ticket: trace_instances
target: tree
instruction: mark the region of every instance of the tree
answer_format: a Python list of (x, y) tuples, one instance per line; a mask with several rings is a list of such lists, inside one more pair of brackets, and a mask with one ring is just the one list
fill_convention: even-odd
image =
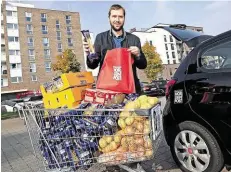
[(158, 75), (164, 68), (162, 64), (162, 61), (159, 54), (156, 52), (156, 48), (148, 43), (147, 41), (142, 47), (142, 50), (147, 60), (147, 66), (145, 70), (145, 74), (146, 73), (148, 79), (152, 80), (156, 79)]
[(52, 69), (55, 71), (60, 71), (62, 73), (76, 72), (80, 72), (81, 68), (81, 66), (77, 59), (75, 54), (74, 53), (71, 49), (69, 49), (65, 50), (61, 55), (56, 56), (56, 60), (57, 60), (55, 64), (52, 64)]

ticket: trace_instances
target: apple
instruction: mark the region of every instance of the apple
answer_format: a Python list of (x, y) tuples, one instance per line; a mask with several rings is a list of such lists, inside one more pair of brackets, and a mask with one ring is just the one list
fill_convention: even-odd
[(152, 105), (153, 106), (157, 104), (158, 102), (159, 101), (157, 97), (148, 97), (148, 103)]
[(126, 125), (132, 125), (134, 121), (134, 117), (127, 117), (125, 120)]
[(120, 129), (124, 129), (126, 127), (126, 123), (125, 122), (121, 117), (118, 121), (118, 125), (122, 128)]
[(114, 141), (117, 143), (120, 143), (122, 138), (122, 136), (118, 134), (117, 133), (114, 137)]
[(105, 136), (105, 138), (103, 139), (105, 139), (107, 143), (111, 143), (113, 139), (112, 136)]
[(142, 133), (144, 128), (144, 127), (143, 123), (139, 122), (138, 121), (136, 128), (138, 131)]
[(110, 150), (111, 151), (113, 151), (117, 149), (119, 145), (120, 144), (118, 144), (114, 141), (113, 141), (109, 144)]
[(136, 109), (136, 105), (134, 101), (131, 101), (127, 103), (124, 108), (126, 110)]
[(99, 145), (101, 148), (105, 148), (107, 145), (107, 141), (103, 138), (102, 137), (99, 141)]
[(141, 103), (141, 107), (139, 108), (144, 109), (148, 109), (152, 108), (152, 105), (147, 102), (143, 102), (145, 103)]
[(142, 95), (140, 96), (139, 96), (137, 100), (139, 100), (141, 102), (147, 102), (148, 101), (148, 97), (146, 95)]

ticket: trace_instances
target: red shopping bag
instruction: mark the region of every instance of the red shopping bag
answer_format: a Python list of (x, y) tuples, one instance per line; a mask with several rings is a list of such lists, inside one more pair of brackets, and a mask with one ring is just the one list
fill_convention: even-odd
[(130, 93), (135, 93), (135, 85), (133, 72), (132, 67), (133, 62), (134, 64), (134, 60), (131, 56), (130, 52), (126, 51), (129, 49), (125, 48), (118, 48), (107, 51), (101, 70), (99, 74), (97, 83), (96, 87), (99, 89), (103, 89), (108, 90), (129, 94)]

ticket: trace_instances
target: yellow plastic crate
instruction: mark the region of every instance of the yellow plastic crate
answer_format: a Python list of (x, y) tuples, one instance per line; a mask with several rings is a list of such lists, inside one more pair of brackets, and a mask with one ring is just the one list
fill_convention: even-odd
[(85, 93), (86, 88), (92, 88), (92, 85), (89, 85), (80, 87), (69, 88), (60, 92), (54, 93), (46, 93), (44, 97), (43, 95), (43, 100), (45, 108), (49, 109), (53, 109), (62, 107), (67, 106), (67, 108), (73, 108), (75, 107), (83, 100)]
[[(80, 72), (74, 73), (72, 72), (63, 74), (59, 77), (54, 78), (51, 84), (53, 87), (55, 91), (55, 92), (59, 92), (64, 90), (70, 88), (78, 86), (91, 85), (94, 83), (94, 78), (91, 72), (83, 71), (85, 72)], [(46, 94), (50, 93), (51, 92), (47, 92), (43, 84), (42, 86), (41, 84), (40, 89), (43, 96)]]

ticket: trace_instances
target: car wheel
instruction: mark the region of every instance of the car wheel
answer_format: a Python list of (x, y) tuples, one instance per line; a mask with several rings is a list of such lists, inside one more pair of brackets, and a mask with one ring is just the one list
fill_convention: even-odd
[(160, 89), (159, 92), (161, 96), (165, 95), (165, 91), (162, 89)]
[(200, 171), (209, 172), (220, 172), (224, 165), (224, 158), (218, 143), (212, 134), (204, 127), (197, 123), (187, 121), (179, 124), (179, 130), (174, 135), (171, 140), (170, 146), (173, 157), (176, 162), (181, 169), (186, 172), (196, 172)]
[(14, 107), (13, 110), (13, 112), (18, 112), (18, 108), (16, 107)]

